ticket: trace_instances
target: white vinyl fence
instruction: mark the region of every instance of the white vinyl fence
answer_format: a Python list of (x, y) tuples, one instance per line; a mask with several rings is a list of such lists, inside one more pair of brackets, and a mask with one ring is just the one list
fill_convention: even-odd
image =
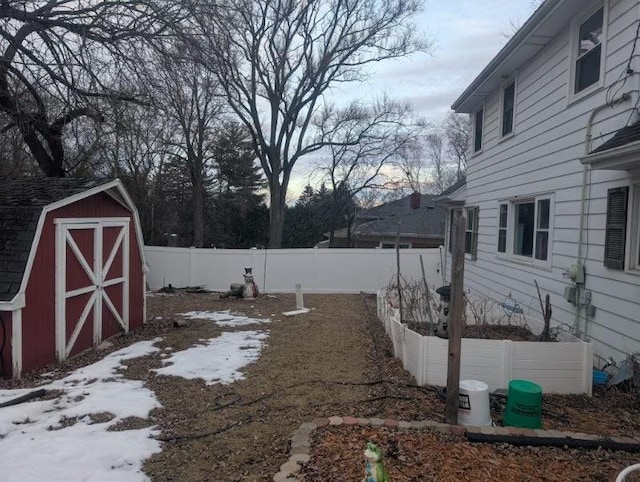
[[(374, 293), (396, 279), (396, 251), (389, 249), (325, 249), (239, 250), (155, 247), (146, 246), (145, 253), (149, 269), (147, 279), (150, 289), (156, 290), (170, 284), (175, 287), (202, 286), (214, 291), (227, 291), (231, 283), (243, 282), (244, 267), (251, 266), (260, 291), (264, 293), (293, 292), (296, 284), (301, 284), (305, 293), (357, 293), (362, 291)], [(419, 256), (423, 256), (427, 280), (430, 286), (442, 286), (440, 262), (441, 256), (439, 249), (402, 249), (400, 253), (401, 274), (405, 280), (422, 280)]]
[[(479, 380), (488, 384), (491, 390), (508, 387), (509, 380), (524, 379), (539, 384), (545, 393), (573, 394), (592, 393), (592, 345), (566, 334), (561, 342), (517, 342), (506, 340), (462, 339), (461, 354), (461, 379)], [(395, 356), (403, 363), (404, 368), (412, 374), (419, 385), (433, 385), (446, 386), (447, 379), (448, 340), (432, 336), (423, 336), (407, 328), (405, 324), (400, 323), (399, 310), (391, 306), (384, 291), (378, 291), (378, 315), (392, 341)], [(535, 324), (535, 320), (527, 320), (529, 324)]]

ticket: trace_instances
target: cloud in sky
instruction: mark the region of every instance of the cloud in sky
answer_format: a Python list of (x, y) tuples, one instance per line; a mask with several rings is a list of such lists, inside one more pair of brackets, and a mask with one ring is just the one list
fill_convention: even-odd
[(434, 41), (432, 54), (417, 54), (410, 58), (381, 65), (376, 74), (368, 83), (372, 92), (381, 90), (413, 100), (415, 108), (431, 121), (442, 119), (453, 102), (508, 40), (505, 34), (512, 33), (512, 24), (521, 24), (531, 12), (530, 0), (508, 1), (485, 0), (471, 1), (430, 2), (419, 19), (419, 25)]
[[(434, 42), (431, 54), (422, 53), (403, 59), (377, 64), (364, 85), (341, 86), (330, 93), (331, 100), (337, 104), (346, 103), (355, 99), (371, 99), (386, 93), (393, 98), (408, 100), (419, 113), (431, 122), (436, 123), (442, 120), (456, 99), (506, 43), (508, 34), (513, 33), (513, 24), (521, 25), (532, 12), (531, 0), (430, 0), (418, 20), (418, 25)], [(301, 160), (294, 170), (289, 197), (295, 200), (307, 180), (312, 163)]]

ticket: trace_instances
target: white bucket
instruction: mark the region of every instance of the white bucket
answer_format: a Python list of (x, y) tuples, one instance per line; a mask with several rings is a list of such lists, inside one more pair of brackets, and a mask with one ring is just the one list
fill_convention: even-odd
[(481, 381), (473, 380), (461, 380), (459, 386), (459, 399), (458, 422), (460, 425), (471, 426), (488, 426), (492, 425), (492, 421), (490, 411), (489, 388), (487, 384)]

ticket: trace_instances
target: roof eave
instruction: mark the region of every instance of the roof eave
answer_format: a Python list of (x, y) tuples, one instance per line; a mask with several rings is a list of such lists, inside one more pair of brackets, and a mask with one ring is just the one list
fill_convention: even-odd
[[(546, 0), (531, 16), (514, 35), (465, 90), (454, 102), (451, 107), (455, 112), (462, 113), (472, 113), (478, 106), (482, 104), (483, 100), (490, 92), (480, 90), (489, 79), (495, 71), (499, 69), (506, 61), (517, 55), (522, 48), (531, 38), (537, 29), (548, 17), (564, 0)], [(519, 64), (523, 63), (529, 55), (516, 62)], [(544, 45), (540, 45), (541, 50)]]
[(451, 206), (460, 206), (465, 204), (466, 198), (466, 182), (458, 189), (452, 193), (448, 195), (439, 197), (435, 199), (435, 203), (440, 206), (448, 207)]
[[(400, 238), (409, 238), (432, 239), (436, 239), (443, 238), (445, 234), (426, 234), (412, 233), (400, 232)], [(369, 233), (357, 233), (358, 238), (367, 237), (394, 237), (398, 236), (398, 232), (373, 232)]]
[(24, 308), (26, 305), (26, 301), (24, 292), (18, 292), (11, 300), (7, 301), (0, 301), (0, 312), (15, 311)]
[(590, 154), (580, 159), (581, 163), (590, 167), (595, 170), (633, 170), (640, 169), (640, 141), (636, 141), (631, 143), (618, 147), (595, 153)]

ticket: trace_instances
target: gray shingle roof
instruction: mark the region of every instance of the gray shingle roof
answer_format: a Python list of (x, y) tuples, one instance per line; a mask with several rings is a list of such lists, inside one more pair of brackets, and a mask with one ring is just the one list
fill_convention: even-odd
[(66, 178), (49, 178), (32, 180), (12, 180), (0, 181), (0, 301), (10, 301), (18, 293), (36, 231), (38, 221), (43, 208), (48, 205), (105, 183), (110, 180), (93, 180)]
[(616, 132), (616, 134), (610, 139), (592, 151), (592, 153), (596, 153), (606, 151), (614, 148), (623, 146), (640, 140), (640, 121), (628, 126), (626, 126)]
[[(411, 196), (407, 196), (400, 199), (392, 201), (361, 211), (357, 214), (357, 218), (361, 220), (386, 218), (386, 217), (399, 215), (411, 212)], [(420, 195), (420, 209), (436, 206), (432, 200), (436, 197), (435, 195)]]
[[(446, 208), (438, 206), (434, 203), (435, 195), (420, 195), (420, 208), (411, 209), (411, 195), (357, 213), (353, 233), (358, 235), (381, 236), (396, 236), (399, 222), (402, 236), (423, 237), (433, 237), (444, 236), (446, 216)], [(347, 228), (335, 232), (335, 237), (347, 237)]]
[(435, 206), (430, 207), (423, 207), (396, 215), (376, 220), (365, 222), (356, 226), (354, 232), (360, 235), (386, 235), (395, 236), (397, 233), (399, 223), (402, 236), (414, 236), (418, 237), (425, 236), (444, 236), (446, 216), (446, 208)]

